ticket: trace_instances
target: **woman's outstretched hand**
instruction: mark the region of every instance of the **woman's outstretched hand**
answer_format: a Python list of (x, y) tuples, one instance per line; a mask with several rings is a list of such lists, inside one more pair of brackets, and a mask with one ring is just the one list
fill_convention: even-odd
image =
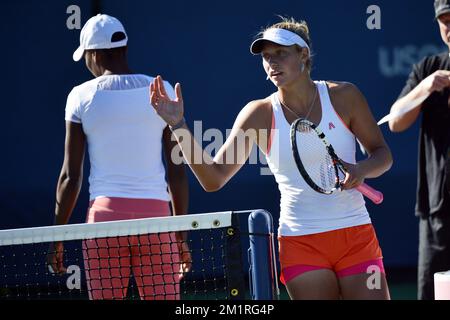
[(154, 108), (159, 116), (170, 126), (174, 126), (179, 123), (183, 119), (184, 113), (184, 108), (181, 87), (178, 82), (175, 86), (176, 99), (172, 100), (168, 95), (164, 87), (163, 80), (161, 76), (157, 76), (153, 81), (150, 86), (150, 96), (151, 104)]

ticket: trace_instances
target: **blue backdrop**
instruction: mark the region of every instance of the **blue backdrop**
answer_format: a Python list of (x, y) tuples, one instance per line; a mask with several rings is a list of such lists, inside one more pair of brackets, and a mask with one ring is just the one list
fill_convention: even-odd
[[(445, 50), (433, 14), (433, 1), (413, 0), (381, 1), (350, 0), (296, 1), (279, 0), (275, 1), (199, 1), (136, 1), (105, 0), (101, 1), (56, 1), (8, 0), (1, 3), (1, 28), (2, 48), (0, 55), (4, 70), (1, 83), (2, 99), (0, 132), (2, 139), (0, 198), (0, 229), (49, 225), (53, 218), (56, 184), (63, 158), (65, 100), (72, 87), (92, 78), (82, 62), (74, 63), (71, 55), (78, 45), (79, 31), (67, 29), (68, 7), (74, 3), (81, 9), (81, 26), (93, 14), (96, 4), (105, 13), (118, 17), (126, 27), (129, 37), (129, 58), (133, 70), (151, 75), (161, 74), (171, 83), (182, 82), (188, 123), (193, 128), (194, 121), (202, 120), (203, 129), (218, 128), (223, 132), (231, 126), (240, 109), (251, 100), (267, 96), (276, 89), (266, 80), (260, 58), (249, 54), (249, 44), (261, 28), (278, 21), (277, 14), (303, 19), (309, 23), (314, 52), (313, 79), (347, 81), (357, 85), (365, 95), (377, 120), (387, 113), (403, 86), (413, 63), (418, 61), (425, 55)], [(383, 249), (386, 266), (415, 266), (417, 257), (417, 220), (414, 216), (416, 177), (418, 124), (403, 134), (391, 134), (384, 125), (382, 129), (394, 155), (394, 166), (388, 173), (370, 183), (384, 191), (386, 201), (380, 206), (368, 205)], [(190, 212), (195, 213), (235, 209), (264, 208), (273, 214), (276, 222), (279, 212), (279, 192), (272, 176), (260, 176), (261, 165), (246, 165), (224, 189), (213, 194), (204, 192), (190, 173)], [(82, 194), (70, 223), (83, 222), (88, 199), (86, 171)], [(379, 5), (381, 16), (381, 30), (370, 30), (365, 23), (370, 15), (366, 11), (371, 4)]]

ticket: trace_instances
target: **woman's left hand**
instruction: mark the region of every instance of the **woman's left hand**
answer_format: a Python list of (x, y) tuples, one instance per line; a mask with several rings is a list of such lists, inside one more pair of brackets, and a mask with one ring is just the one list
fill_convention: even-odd
[(157, 113), (168, 125), (173, 126), (179, 123), (183, 119), (184, 111), (184, 105), (182, 95), (181, 86), (178, 82), (175, 86), (176, 99), (172, 100), (167, 93), (164, 84), (163, 80), (161, 76), (157, 76), (150, 85), (150, 100), (151, 104)]
[(355, 188), (359, 186), (364, 182), (365, 176), (360, 167), (358, 164), (352, 164), (344, 162), (342, 162), (345, 168), (346, 174), (344, 179), (342, 183), (341, 184), (341, 189), (343, 190), (347, 190)]

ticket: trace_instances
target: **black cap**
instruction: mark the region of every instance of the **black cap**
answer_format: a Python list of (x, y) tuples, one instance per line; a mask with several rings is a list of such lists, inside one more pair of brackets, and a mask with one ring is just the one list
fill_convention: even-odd
[(434, 4), (435, 12), (435, 16), (436, 20), (440, 15), (447, 13), (450, 13), (450, 0), (435, 0)]

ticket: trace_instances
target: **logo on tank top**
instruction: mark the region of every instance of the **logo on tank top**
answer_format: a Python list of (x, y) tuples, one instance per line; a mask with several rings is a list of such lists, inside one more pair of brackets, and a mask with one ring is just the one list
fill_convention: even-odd
[(335, 129), (335, 124), (334, 126), (333, 122), (329, 122), (329, 130)]

